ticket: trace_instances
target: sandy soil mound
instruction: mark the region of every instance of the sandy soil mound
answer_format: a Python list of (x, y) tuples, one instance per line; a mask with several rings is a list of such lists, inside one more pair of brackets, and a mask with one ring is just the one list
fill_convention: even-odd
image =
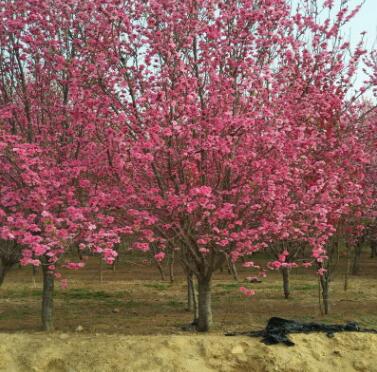
[(52, 372), (83, 372), (90, 371), (97, 372), (118, 371), (145, 372), (154, 371), (174, 372), (241, 371), (279, 371), (299, 372), (310, 371), (361, 371), (370, 372), (377, 371), (377, 335), (352, 333), (346, 334), (338, 334), (331, 339), (322, 334), (296, 335), (291, 337), (298, 344), (290, 348), (282, 345), (268, 346), (264, 345), (257, 340), (245, 337), (226, 337), (217, 335), (199, 336), (126, 336), (102, 335), (61, 334), (56, 333), (51, 335), (35, 334), (0, 334), (0, 370), (12, 372), (24, 371), (31, 372), (47, 371)]

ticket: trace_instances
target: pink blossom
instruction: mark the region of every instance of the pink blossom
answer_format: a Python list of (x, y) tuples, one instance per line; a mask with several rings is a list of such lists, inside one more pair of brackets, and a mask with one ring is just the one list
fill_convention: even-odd
[(155, 253), (154, 258), (157, 259), (155, 260), (159, 262), (163, 261), (166, 255), (165, 252), (160, 252), (156, 254)]
[(64, 279), (60, 280), (60, 285), (62, 289), (67, 289), (68, 287), (68, 281), (67, 279)]
[(240, 291), (247, 297), (249, 297), (255, 295), (255, 291), (251, 289), (245, 288), (247, 287), (240, 287)]
[(76, 263), (74, 262), (70, 262), (66, 264), (65, 263), (65, 267), (71, 270), (77, 270), (82, 268), (85, 267), (85, 263), (84, 262), (80, 262)]
[(150, 247), (149, 249), (149, 244), (147, 243), (135, 242), (137, 243), (133, 243), (135, 244), (133, 245), (136, 250), (139, 250), (144, 252), (149, 251)]

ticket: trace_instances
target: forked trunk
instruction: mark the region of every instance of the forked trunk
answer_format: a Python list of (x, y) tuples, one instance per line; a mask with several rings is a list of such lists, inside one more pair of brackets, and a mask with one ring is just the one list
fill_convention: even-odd
[(237, 269), (235, 263), (231, 261), (230, 257), (227, 254), (226, 257), (226, 261), (228, 269), (228, 273), (232, 275), (235, 281), (239, 281), (239, 278)]
[(212, 324), (212, 318), (211, 295), (211, 279), (207, 277), (198, 278), (198, 315), (197, 330), (201, 332), (208, 332)]
[(162, 281), (165, 281), (165, 274), (161, 265), (156, 259), (155, 261), (156, 265), (160, 274), (160, 277)]
[(42, 326), (44, 331), (52, 331), (54, 328), (53, 320), (54, 314), (53, 300), (54, 284), (54, 273), (48, 269), (48, 263), (42, 265), (43, 273), (43, 284), (42, 307)]
[(282, 276), (283, 280), (283, 291), (285, 299), (288, 299), (290, 294), (289, 276), (289, 272), (288, 268), (285, 267), (281, 269)]

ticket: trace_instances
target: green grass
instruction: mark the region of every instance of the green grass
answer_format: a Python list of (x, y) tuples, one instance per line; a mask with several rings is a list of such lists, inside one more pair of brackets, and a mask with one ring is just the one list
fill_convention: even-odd
[(26, 316), (34, 315), (34, 309), (32, 308), (26, 307), (25, 305), (19, 306), (21, 305), (16, 305), (18, 306), (14, 306), (11, 310), (8, 310), (4, 312), (0, 312), (0, 320), (21, 319), (22, 319)]
[(313, 290), (318, 289), (318, 284), (296, 284), (298, 285), (293, 284), (292, 286), (291, 284), (291, 290), (302, 290), (300, 291)]
[(167, 302), (167, 306), (176, 308), (177, 307), (184, 307), (184, 303), (181, 301), (174, 300), (170, 300)]
[[(111, 292), (99, 291), (91, 290), (83, 288), (72, 288), (74, 289), (62, 290), (56, 290), (54, 294), (54, 299), (75, 300), (112, 301), (119, 301), (119, 298), (123, 298), (130, 294), (126, 291), (121, 291)], [(9, 299), (13, 299), (28, 298), (32, 297), (39, 298), (42, 296), (42, 291), (39, 289), (19, 288), (21, 289), (9, 289), (0, 293), (0, 298)]]
[(149, 288), (160, 290), (167, 290), (170, 286), (170, 284), (162, 283), (151, 283), (149, 284), (144, 284), (144, 287)]
[(220, 288), (226, 291), (232, 291), (239, 288), (241, 286), (243, 286), (243, 284), (239, 283), (220, 283), (215, 286), (215, 288)]

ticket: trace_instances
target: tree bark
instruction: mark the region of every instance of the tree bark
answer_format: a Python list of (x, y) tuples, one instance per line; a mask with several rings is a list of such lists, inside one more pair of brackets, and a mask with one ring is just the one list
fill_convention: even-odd
[(212, 317), (211, 294), (211, 279), (207, 277), (198, 277), (198, 315), (197, 330), (200, 332), (205, 332), (209, 331), (209, 330), (212, 325)]
[[(344, 291), (348, 291), (349, 277), (351, 265), (351, 260), (349, 252), (347, 255), (346, 262), (345, 278), (344, 283)], [(353, 271), (353, 266), (352, 269)]]
[(32, 269), (32, 278), (33, 288), (36, 288), (36, 281), (37, 269), (33, 264)]
[(44, 331), (52, 331), (54, 328), (53, 320), (54, 316), (53, 295), (54, 289), (54, 273), (48, 269), (48, 263), (44, 263), (42, 266), (43, 272), (43, 284), (42, 307), (42, 326)]
[(164, 281), (165, 281), (165, 274), (161, 265), (156, 259), (155, 261), (156, 265), (160, 274), (161, 280)]
[(371, 240), (370, 242), (371, 254), (370, 258), (375, 258), (377, 255), (377, 241), (375, 240)]
[(6, 272), (6, 269), (2, 262), (2, 260), (0, 260), (0, 288), (2, 284), (3, 284)]
[(175, 254), (173, 249), (170, 256), (169, 265), (169, 274), (170, 282), (173, 283), (175, 278), (174, 277), (174, 270)]
[(322, 291), (322, 297), (324, 308), (324, 312), (327, 316), (329, 313), (329, 278), (328, 273), (324, 273), (320, 278), (321, 287)]
[(228, 269), (228, 273), (232, 275), (235, 281), (239, 281), (239, 278), (237, 269), (235, 263), (231, 261), (228, 255), (226, 255), (226, 261)]
[(289, 277), (289, 272), (288, 268), (285, 267), (281, 269), (282, 276), (283, 280), (283, 291), (285, 299), (288, 299), (290, 295)]
[(352, 275), (357, 275), (359, 274), (360, 264), (360, 259), (362, 251), (362, 244), (357, 244), (357, 245), (354, 250), (353, 260), (352, 265), (352, 269), (351, 271)]
[(103, 261), (101, 256), (99, 256), (99, 280), (101, 284), (103, 281)]
[(193, 278), (193, 274), (192, 272), (187, 274), (187, 311), (193, 312), (194, 316), (194, 322), (197, 318), (197, 306), (195, 290)]
[(7, 273), (11, 268), (14, 264), (14, 263), (7, 262), (6, 259), (4, 262), (1, 258), (0, 260), (0, 288), (3, 283), (6, 275)]

